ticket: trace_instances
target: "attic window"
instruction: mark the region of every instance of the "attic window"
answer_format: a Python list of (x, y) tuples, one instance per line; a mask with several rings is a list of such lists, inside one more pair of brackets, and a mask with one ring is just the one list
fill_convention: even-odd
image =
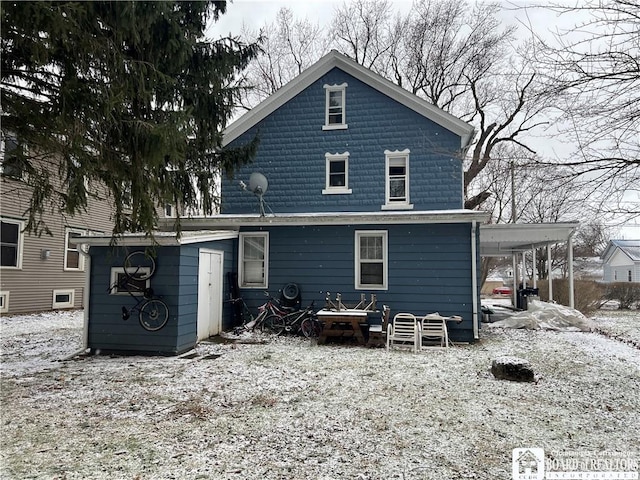
[(343, 83), (339, 85), (329, 85), (325, 84), (324, 87), (326, 93), (325, 122), (322, 130), (346, 129), (349, 127), (346, 123), (346, 91), (347, 83)]

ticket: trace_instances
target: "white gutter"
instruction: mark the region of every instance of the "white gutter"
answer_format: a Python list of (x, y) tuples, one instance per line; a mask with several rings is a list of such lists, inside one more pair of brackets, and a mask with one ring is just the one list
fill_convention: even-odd
[(471, 231), (471, 256), (472, 278), (472, 312), (473, 310), (472, 318), (474, 338), (475, 340), (479, 340), (479, 334), (478, 295), (477, 286), (478, 288), (477, 277), (477, 253), (476, 240), (477, 230), (476, 221), (473, 221)]

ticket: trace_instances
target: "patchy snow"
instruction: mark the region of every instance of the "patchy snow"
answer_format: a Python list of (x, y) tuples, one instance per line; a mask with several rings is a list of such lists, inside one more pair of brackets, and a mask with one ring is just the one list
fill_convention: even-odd
[[(482, 328), (480, 343), (412, 354), (408, 352), (334, 345), (319, 346), (301, 338), (268, 338), (266, 343), (201, 343), (194, 358), (127, 356), (81, 356), (61, 362), (82, 345), (82, 312), (57, 313), (0, 319), (2, 417), (0, 475), (4, 479), (306, 479), (511, 479), (511, 451), (517, 447), (541, 447), (548, 456), (578, 451), (628, 452), (640, 461), (640, 348), (597, 333)], [(493, 358), (508, 355), (528, 360), (539, 379), (534, 383), (518, 383), (496, 380), (489, 372)], [(624, 331), (625, 338), (640, 338), (637, 312), (604, 313), (592, 319), (605, 332)]]

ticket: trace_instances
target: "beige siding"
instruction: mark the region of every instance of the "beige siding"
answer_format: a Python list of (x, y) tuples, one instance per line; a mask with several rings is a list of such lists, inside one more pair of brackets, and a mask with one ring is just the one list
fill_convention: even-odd
[[(65, 237), (67, 228), (83, 230), (99, 231), (109, 233), (112, 229), (110, 201), (89, 199), (89, 204), (86, 212), (74, 217), (65, 217), (55, 212), (50, 212), (44, 219), (53, 236), (44, 234), (40, 237), (24, 233), (21, 269), (0, 268), (0, 291), (9, 293), (8, 314), (23, 313), (53, 309), (53, 290), (74, 291), (74, 308), (83, 308), (83, 295), (86, 271), (68, 271), (64, 270), (65, 248)], [(20, 188), (20, 183), (11, 180), (1, 179), (0, 186), (2, 197), (0, 205), (0, 216), (4, 218), (26, 220), (23, 214), (28, 205), (31, 192)], [(42, 250), (50, 250), (50, 256), (44, 260), (41, 256)]]

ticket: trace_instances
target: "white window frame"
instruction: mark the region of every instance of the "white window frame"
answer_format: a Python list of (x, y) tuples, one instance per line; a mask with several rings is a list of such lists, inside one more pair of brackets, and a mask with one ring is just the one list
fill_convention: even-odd
[[(326, 166), (325, 187), (322, 191), (322, 193), (327, 195), (334, 194), (350, 194), (353, 192), (349, 187), (349, 153), (348, 151), (341, 154), (337, 153), (335, 154), (327, 153), (325, 154)], [(345, 186), (330, 186), (330, 167), (333, 162), (344, 162), (345, 172)]]
[[(238, 274), (238, 283), (240, 288), (257, 288), (264, 289), (268, 288), (268, 284), (269, 248), (269, 232), (244, 232), (239, 234)], [(258, 237), (264, 239), (263, 266), (263, 282), (249, 282), (245, 280), (245, 269), (244, 248), (245, 238)]]
[(8, 313), (9, 311), (9, 302), (10, 292), (8, 291), (0, 291), (0, 313)]
[[(112, 267), (110, 274), (110, 295), (128, 295), (143, 296), (146, 289), (150, 288), (150, 279), (148, 278), (144, 280), (145, 284), (143, 289), (133, 291), (129, 291), (126, 289), (119, 289), (119, 275), (124, 275), (125, 271), (123, 267)], [(150, 267), (136, 267), (129, 269), (134, 272), (136, 271), (147, 276), (150, 272)]]
[(0, 269), (15, 270), (21, 270), (22, 268), (23, 255), (24, 239), (24, 222), (22, 221), (8, 218), (0, 217), (0, 221), (4, 223), (13, 224), (18, 225), (18, 232), (16, 261), (16, 265), (12, 265), (4, 266), (0, 265)]
[[(410, 203), (410, 172), (409, 165), (410, 149), (405, 149), (401, 151), (399, 150), (392, 151), (388, 150), (384, 150), (385, 158), (385, 204), (380, 208), (384, 210), (413, 209), (414, 205)], [(392, 178), (390, 174), (390, 167), (397, 162), (404, 162), (405, 172), (404, 176), (405, 188), (405, 196), (404, 200), (396, 200), (391, 198), (391, 182)]]
[[(52, 301), (52, 309), (74, 308), (75, 290), (71, 289), (59, 290), (53, 290)], [(55, 300), (58, 295), (68, 295), (69, 300), (65, 302), (59, 302)]]
[[(388, 231), (384, 230), (355, 230), (355, 253), (354, 257), (355, 263), (355, 290), (388, 290)], [(361, 239), (368, 237), (382, 237), (382, 259), (374, 261), (360, 258), (360, 251)], [(361, 275), (361, 263), (378, 263), (380, 262), (383, 264), (383, 284), (364, 284), (360, 281)]]
[[(71, 248), (69, 245), (69, 240), (70, 234), (86, 235), (88, 231), (79, 229), (68, 227), (70, 228), (66, 228), (65, 235), (64, 261), (63, 266), (63, 271), (74, 271), (76, 272), (85, 270), (85, 265), (84, 256), (81, 250), (76, 243), (76, 248)], [(67, 263), (68, 257), (69, 252), (77, 252), (79, 257), (78, 262), (78, 267), (69, 267)]]
[[(346, 89), (348, 85), (347, 83), (330, 85), (326, 84), (322, 87), (325, 89), (325, 123), (322, 128), (324, 130), (332, 130), (347, 129), (348, 125), (346, 122)], [(330, 123), (330, 95), (335, 92), (341, 92), (342, 119), (342, 123)]]

